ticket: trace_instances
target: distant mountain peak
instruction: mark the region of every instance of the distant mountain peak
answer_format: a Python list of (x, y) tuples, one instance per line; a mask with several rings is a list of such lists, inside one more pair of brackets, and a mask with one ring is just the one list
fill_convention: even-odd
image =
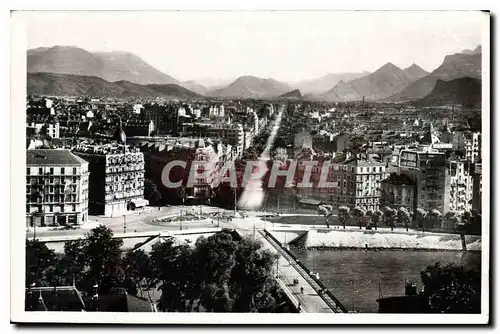
[(293, 90), (284, 94), (280, 95), (279, 98), (299, 99), (301, 99), (303, 97), (299, 89), (294, 89), (296, 90)]
[(414, 69), (418, 69), (422, 70), (422, 68), (416, 64), (415, 63), (411, 63), (413, 64), (408, 67), (404, 69), (407, 70)]
[(380, 68), (376, 71), (394, 70), (402, 70), (397, 66), (392, 63), (392, 62), (388, 62), (385, 64)]
[(265, 79), (249, 75), (245, 75), (238, 78), (226, 87), (213, 91), (210, 95), (221, 97), (233, 97), (254, 98), (271, 97), (278, 96), (293, 89), (287, 84), (283, 83), (271, 78)]

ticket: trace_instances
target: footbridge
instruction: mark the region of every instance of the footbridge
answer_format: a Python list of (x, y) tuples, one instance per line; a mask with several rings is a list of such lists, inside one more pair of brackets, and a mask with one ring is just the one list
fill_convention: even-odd
[(309, 270), (287, 249), (270, 233), (265, 229), (258, 231), (257, 238), (262, 241), (264, 247), (274, 253), (278, 253), (278, 258), (275, 270), (276, 280), (283, 290), (289, 299), (300, 312), (305, 313), (347, 313), (347, 310), (324, 285), (321, 281), (311, 274)]

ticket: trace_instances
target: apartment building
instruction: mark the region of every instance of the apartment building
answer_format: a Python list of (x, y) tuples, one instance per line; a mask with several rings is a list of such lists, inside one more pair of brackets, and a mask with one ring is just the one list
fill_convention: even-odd
[(378, 210), (380, 206), (380, 193), (381, 181), (387, 177), (386, 164), (377, 160), (376, 155), (362, 154), (347, 154), (344, 161), (333, 163), (333, 182), (338, 182), (338, 192), (333, 194), (333, 206), (337, 208), (344, 205), (351, 208), (358, 207), (368, 210)]
[(473, 169), (472, 177), (473, 179), (472, 203), (472, 210), (473, 210), (480, 213), (482, 210), (482, 164), (480, 163), (475, 163)]
[(417, 186), (416, 191), (417, 193), (415, 207), (428, 211), (435, 209), (442, 213), (446, 212), (449, 207), (449, 200), (448, 195), (450, 187), (450, 179), (448, 176), (447, 163), (445, 153), (428, 150), (402, 150), (400, 153), (399, 163), (400, 173), (408, 176), (415, 180)]
[(391, 173), (386, 179), (382, 180), (380, 185), (381, 191), (381, 195), (380, 206), (383, 207), (388, 206), (395, 209), (399, 209), (401, 206), (412, 212), (416, 209), (415, 207), (416, 185), (414, 180), (408, 176), (403, 174)]
[(89, 174), (89, 166), (88, 162), (64, 149), (36, 149), (27, 151), (26, 168), (26, 214), (27, 226), (34, 226), (78, 225), (86, 222), (88, 218)]
[(448, 166), (448, 172), (450, 180), (449, 197), (449, 205), (448, 210), (461, 214), (466, 211), (471, 211), (472, 207), (473, 191), (473, 164), (468, 161), (450, 160)]
[(143, 207), (149, 204), (144, 198), (144, 155), (138, 149), (128, 146), (113, 144), (107, 144), (105, 145), (79, 145), (73, 149), (73, 153), (89, 162), (90, 177), (89, 182), (89, 209), (93, 214), (109, 216), (119, 215), (129, 210), (135, 210), (136, 208)]
[(466, 133), (465, 136), (464, 147), (465, 145), (465, 158), (472, 162), (475, 162), (481, 159), (481, 133), (477, 132), (472, 132), (470, 133)]

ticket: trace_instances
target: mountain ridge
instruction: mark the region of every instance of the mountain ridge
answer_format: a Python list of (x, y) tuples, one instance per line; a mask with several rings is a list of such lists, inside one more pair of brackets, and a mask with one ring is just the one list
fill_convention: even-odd
[(293, 89), (288, 84), (280, 82), (271, 78), (261, 78), (250, 75), (245, 75), (238, 78), (226, 87), (210, 92), (209, 96), (220, 97), (228, 97), (251, 98), (266, 98), (278, 96)]
[[(421, 99), (430, 94), (436, 84), (437, 80), (440, 79), (447, 81), (464, 77), (470, 77), (478, 79), (481, 79), (481, 53), (474, 53), (470, 54), (464, 53), (457, 53), (445, 56), (441, 65), (429, 74), (415, 81), (399, 92), (387, 98), (388, 100), (395, 101), (416, 100)], [(475, 49), (480, 51), (480, 46)]]
[(468, 77), (459, 78), (448, 81), (437, 79), (435, 86), (431, 92), (421, 100), (422, 103), (427, 104), (448, 104), (452, 103), (454, 104), (459, 103), (468, 107), (477, 106), (481, 104), (481, 80), (479, 79)]
[(155, 83), (160, 84), (179, 84), (178, 80), (160, 71), (149, 64), (137, 55), (126, 51), (94, 52), (93, 53), (81, 48), (73, 46), (61, 46), (57, 45), (52, 47), (43, 47), (27, 50), (27, 73), (51, 73), (68, 74), (99, 77), (107, 81), (112, 82), (123, 80), (142, 85)]
[(405, 71), (388, 61), (374, 72), (366, 76), (347, 82), (342, 81), (321, 96), (325, 100), (338, 100), (349, 101), (360, 100), (364, 98), (368, 100), (378, 100), (392, 95), (400, 91), (410, 83), (412, 79)]
[(114, 82), (110, 82), (96, 76), (85, 76), (69, 74), (38, 72), (36, 73), (28, 73), (27, 88), (28, 94), (66, 96), (114, 97), (121, 98), (132, 97), (155, 98), (165, 98), (185, 100), (191, 98), (200, 98), (200, 95), (175, 84), (157, 84), (141, 85), (123, 80)]

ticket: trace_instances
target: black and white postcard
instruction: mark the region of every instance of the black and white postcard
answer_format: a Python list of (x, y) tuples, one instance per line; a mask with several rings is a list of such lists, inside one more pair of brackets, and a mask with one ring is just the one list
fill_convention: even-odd
[(267, 324), (484, 324), (489, 322), (490, 233), (490, 13), (476, 11), (13, 11), (11, 16), (12, 166), (11, 209), (11, 320), (16, 323)]

